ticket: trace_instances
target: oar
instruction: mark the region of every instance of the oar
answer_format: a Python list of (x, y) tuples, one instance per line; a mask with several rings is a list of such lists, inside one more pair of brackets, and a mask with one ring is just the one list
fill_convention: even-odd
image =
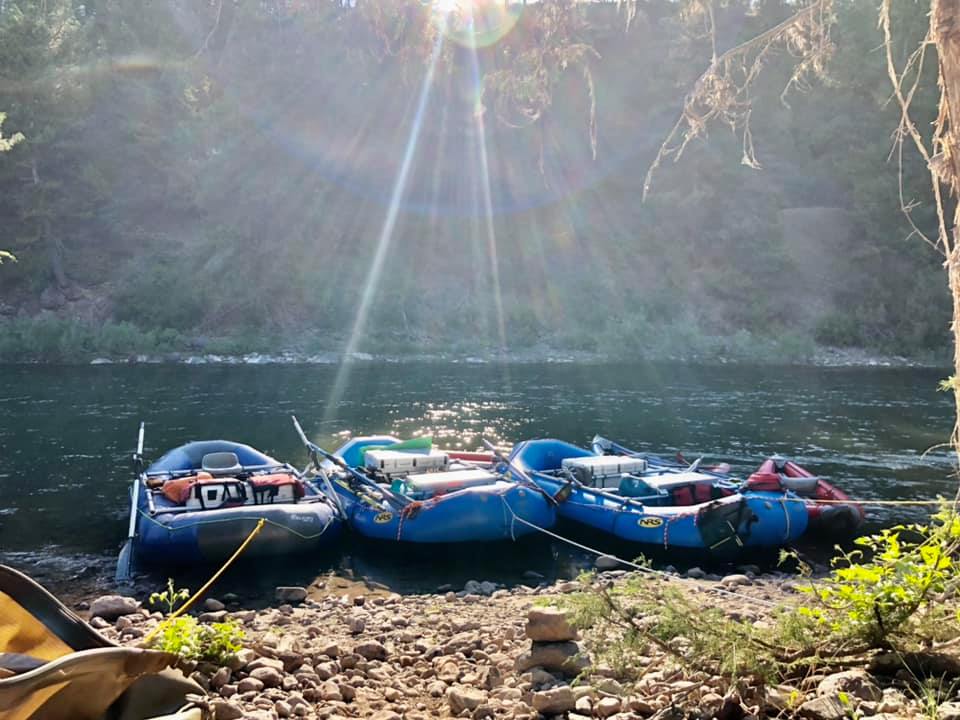
[(709, 469), (700, 470), (699, 466), (703, 460), (702, 456), (691, 463), (674, 462), (652, 453), (636, 452), (598, 435), (592, 441), (592, 448), (595, 454), (602, 454), (608, 451), (627, 456), (653, 461), (652, 467), (656, 470), (668, 470), (682, 472), (701, 472), (715, 477), (722, 480), (729, 479), (729, 473), (724, 473)]
[(140, 487), (142, 481), (143, 463), (143, 451), (145, 424), (141, 422), (139, 428), (137, 447), (133, 459), (135, 474), (131, 494), (131, 507), (127, 538), (119, 554), (115, 576), (116, 582), (121, 583), (128, 582), (132, 574), (133, 556), (133, 541), (136, 531), (136, 524)]
[(652, 453), (640, 452), (634, 451), (610, 440), (598, 435), (593, 438), (591, 445), (592, 449), (595, 454), (604, 454), (608, 451), (622, 455), (653, 461), (654, 464), (661, 465), (668, 468), (681, 468), (686, 467), (679, 463), (668, 460), (658, 455)]
[(385, 487), (380, 485), (348, 465), (343, 459), (325, 450), (309, 440), (295, 416), (291, 416), (295, 427), (303, 443), (310, 453), (312, 461), (316, 467), (320, 468), (319, 456), (321, 456), (348, 473), (359, 482), (377, 491), (389, 502), (397, 507), (402, 508), (411, 503), (410, 499), (397, 494)]
[(482, 438), (483, 444), (492, 452), (494, 459), (507, 465), (522, 481), (520, 484), (528, 486), (533, 489), (542, 494), (552, 505), (557, 506), (559, 501), (542, 488), (520, 467), (514, 463), (507, 457), (502, 454), (496, 446), (484, 438)]

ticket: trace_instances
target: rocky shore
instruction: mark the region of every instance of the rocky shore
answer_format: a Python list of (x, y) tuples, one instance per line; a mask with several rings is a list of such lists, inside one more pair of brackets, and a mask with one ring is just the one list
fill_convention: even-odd
[[(206, 705), (217, 720), (287, 718), (405, 720), (454, 717), (479, 719), (596, 718), (630, 719), (802, 717), (811, 720), (839, 720), (862, 717), (929, 717), (904, 683), (874, 678), (862, 670), (810, 677), (798, 687), (733, 687), (721, 678), (676, 667), (667, 652), (652, 648), (631, 678), (619, 676), (610, 668), (592, 662), (585, 640), (569, 623), (567, 613), (553, 606), (583, 586), (575, 581), (510, 588), (472, 581), (463, 590), (402, 596), (383, 589), (350, 588), (323, 578), (308, 588), (277, 587), (272, 605), (258, 609), (243, 608), (236, 596), (208, 597), (197, 612), (200, 622), (236, 621), (246, 633), (243, 649), (225, 666), (202, 664), (186, 667), (209, 694), (197, 702)], [(647, 582), (681, 584), (687, 594), (709, 606), (722, 608), (732, 617), (761, 623), (769, 605), (797, 602), (794, 581), (784, 575), (757, 578), (749, 571), (715, 580), (699, 577), (650, 578)], [(164, 617), (132, 597), (106, 596), (78, 605), (102, 634), (118, 642), (135, 645)], [(938, 720), (960, 720), (960, 702), (940, 705)], [(599, 573), (596, 582), (620, 583), (630, 576), (621, 571)]]
[[(614, 352), (608, 353), (551, 347), (536, 347), (511, 350), (468, 353), (454, 353), (442, 351), (430, 353), (378, 354), (355, 352), (346, 355), (335, 352), (307, 353), (287, 351), (272, 354), (253, 352), (240, 355), (209, 353), (184, 353), (178, 352), (155, 355), (138, 354), (119, 358), (104, 356), (85, 361), (92, 365), (137, 364), (232, 365), (338, 365), (344, 363), (371, 363), (392, 364), (415, 363), (445, 363), (475, 365), (494, 364), (543, 364), (554, 363), (605, 364), (637, 361), (636, 355)], [(774, 355), (768, 358), (761, 354), (747, 358), (710, 353), (679, 356), (653, 353), (641, 359), (650, 362), (677, 362), (694, 365), (772, 365), (841, 368), (926, 368), (943, 367), (948, 363), (944, 358), (922, 357), (884, 354), (864, 349), (825, 347), (816, 346), (803, 356)]]

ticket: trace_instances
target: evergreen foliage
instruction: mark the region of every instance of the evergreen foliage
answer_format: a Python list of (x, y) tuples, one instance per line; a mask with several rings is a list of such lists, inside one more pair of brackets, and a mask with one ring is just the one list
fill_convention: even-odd
[[(680, 110), (685, 90), (710, 58), (706, 39), (686, 26), (676, 2), (639, 1), (629, 25), (617, 3), (590, 4), (575, 21), (548, 20), (553, 4), (532, 4), (515, 13), (499, 39), (472, 52), (457, 34), (439, 32), (423, 3), (370, 0), (351, 8), (327, 2), (169, 4), (134, 0), (10, 0), (0, 5), (0, 106), (21, 138), (0, 160), (2, 241), (19, 262), (0, 265), (0, 311), (55, 319), (29, 321), (29, 327), (81, 321), (87, 338), (101, 326), (135, 328), (130, 337), (265, 338), (286, 346), (308, 333), (324, 348), (337, 350), (349, 334), (383, 227), (432, 46), (442, 44), (410, 174), (367, 322), (367, 351), (388, 344), (435, 349), (468, 339), (482, 347), (515, 346), (538, 344), (649, 355), (649, 347), (727, 337), (729, 345), (774, 338), (807, 354), (812, 342), (904, 353), (938, 350), (947, 346), (950, 302), (936, 254), (913, 240), (900, 210), (896, 163), (887, 160), (897, 119), (879, 47), (876, 3), (836, 0), (835, 50), (828, 86), (778, 102), (791, 60), (776, 56), (756, 84), (752, 128), (759, 170), (737, 165), (741, 139), (721, 132), (688, 147), (681, 164), (665, 163), (647, 203), (640, 203), (644, 173)], [(791, 12), (791, 2), (734, 0), (717, 5), (717, 33), (721, 51), (773, 25)], [(926, 18), (913, 2), (897, 0), (902, 54), (923, 35)], [(905, 158), (907, 198), (923, 201), (927, 182), (921, 162)], [(546, 30), (561, 38), (561, 52), (537, 55)], [(935, 82), (913, 104), (933, 119)], [(485, 147), (492, 218), (488, 224), (481, 158)], [(525, 64), (543, 67), (540, 81), (509, 72)], [(933, 211), (920, 206), (913, 220), (930, 227)]]

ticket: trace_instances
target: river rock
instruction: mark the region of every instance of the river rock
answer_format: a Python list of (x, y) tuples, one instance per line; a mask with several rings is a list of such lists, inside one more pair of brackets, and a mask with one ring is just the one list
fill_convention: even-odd
[(446, 697), (452, 713), (457, 715), (465, 710), (473, 710), (487, 701), (487, 693), (481, 690), (461, 685), (454, 685), (447, 690)]
[(745, 586), (753, 584), (752, 580), (745, 574), (730, 574), (721, 578), (720, 583), (722, 586), (729, 587), (734, 587), (742, 585)]
[(556, 607), (535, 607), (528, 612), (525, 630), (526, 636), (531, 640), (537, 642), (562, 642), (576, 640), (577, 632), (570, 626), (567, 612)]
[(866, 701), (877, 702), (883, 699), (883, 693), (869, 673), (861, 669), (855, 669), (830, 675), (822, 680), (817, 687), (817, 694), (822, 696), (838, 695), (844, 693)]
[(594, 565), (596, 569), (603, 570), (614, 570), (620, 566), (620, 562), (616, 557), (609, 555), (601, 555), (596, 558)]
[(362, 615), (353, 615), (348, 620), (348, 629), (351, 634), (357, 635), (363, 633), (366, 625), (366, 618)]
[(111, 623), (107, 621), (100, 617), (92, 617), (88, 624), (96, 630), (101, 630), (112, 627)]
[(537, 711), (544, 715), (558, 715), (575, 709), (575, 697), (570, 687), (566, 686), (562, 686), (552, 689), (534, 693), (532, 698), (533, 706)]
[(393, 710), (387, 709), (383, 709), (374, 713), (370, 718), (370, 720), (402, 720), (402, 716)]
[(325, 701), (341, 701), (344, 699), (339, 687), (334, 681), (324, 681), (319, 687), (320, 698)]
[(215, 720), (237, 720), (243, 717), (244, 713), (243, 709), (236, 703), (225, 700), (213, 700), (212, 707)]
[(331, 642), (321, 646), (316, 653), (332, 658), (338, 658), (341, 654), (341, 650), (338, 644), (334, 642)]
[(702, 579), (706, 577), (706, 573), (700, 567), (694, 567), (687, 570), (685, 574), (686, 578), (698, 579)]
[(628, 701), (628, 706), (631, 711), (636, 714), (644, 717), (648, 717), (654, 715), (657, 709), (647, 699), (638, 697), (631, 697)]
[(353, 649), (354, 653), (368, 660), (386, 660), (388, 655), (387, 648), (381, 643), (374, 640), (358, 643)]
[(106, 595), (97, 598), (91, 603), (90, 610), (91, 617), (99, 617), (109, 621), (114, 621), (121, 616), (136, 613), (139, 608), (139, 604), (134, 598), (117, 595)]
[(216, 612), (221, 611), (225, 609), (225, 604), (222, 602), (214, 598), (208, 598), (204, 601), (203, 606), (204, 610), (208, 612)]
[(843, 703), (838, 695), (832, 695), (828, 696), (821, 696), (808, 701), (799, 706), (798, 712), (799, 716), (811, 720), (844, 720), (848, 715), (849, 707)]
[(230, 681), (232, 672), (229, 667), (220, 667), (213, 675), (210, 680), (210, 686), (216, 690), (218, 690)]
[(937, 720), (960, 720), (960, 702), (948, 702), (940, 705), (937, 710)]
[(271, 668), (278, 671), (283, 671), (283, 662), (278, 659), (266, 657), (260, 657), (249, 661), (246, 666), (246, 669), (251, 675), (253, 671), (262, 668)]
[(250, 672), (250, 677), (261, 681), (265, 687), (271, 688), (278, 687), (282, 684), (283, 678), (283, 673), (272, 667), (260, 667)]
[(578, 674), (589, 666), (589, 661), (582, 653), (581, 649), (577, 643), (569, 642), (545, 643), (534, 643), (530, 649), (518, 656), (515, 665), (517, 671), (522, 673), (534, 667), (539, 666), (550, 672), (559, 672), (574, 675)]
[(288, 603), (295, 604), (302, 603), (307, 597), (307, 591), (305, 587), (289, 586), (277, 586), (275, 592), (275, 600), (282, 603)]
[(606, 718), (619, 712), (621, 708), (621, 700), (616, 697), (603, 697), (593, 705), (593, 709), (595, 714), (599, 717)]
[(902, 712), (907, 702), (906, 697), (898, 690), (891, 688), (887, 688), (883, 690), (883, 699), (878, 703), (877, 710), (878, 714)]
[(798, 689), (788, 685), (768, 686), (765, 691), (765, 703), (776, 710), (783, 711), (789, 709), (802, 694)]
[(264, 686), (263, 682), (253, 677), (248, 677), (239, 681), (237, 688), (238, 693), (242, 694), (248, 692), (259, 692), (263, 690)]

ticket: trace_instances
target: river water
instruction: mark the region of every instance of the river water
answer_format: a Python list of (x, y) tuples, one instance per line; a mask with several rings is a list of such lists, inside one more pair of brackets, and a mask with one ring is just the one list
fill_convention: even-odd
[[(829, 477), (855, 497), (869, 499), (914, 499), (954, 493), (949, 452), (939, 445), (949, 436), (952, 422), (952, 398), (935, 390), (945, 371), (910, 369), (863, 369), (706, 367), (672, 365), (484, 364), (357, 364), (352, 365), (240, 366), (138, 365), (0, 367), (0, 561), (25, 569), (52, 584), (104, 581), (126, 530), (128, 485), (138, 422), (146, 422), (146, 458), (151, 461), (170, 448), (194, 439), (225, 438), (248, 443), (301, 467), (307, 459), (288, 417), (294, 412), (313, 439), (332, 449), (349, 433), (431, 434), (442, 446), (475, 448), (483, 437), (504, 445), (529, 437), (553, 436), (585, 445), (596, 432), (638, 449), (727, 461), (746, 474), (772, 452), (791, 457), (814, 472)], [(300, 581), (327, 572), (354, 575), (404, 590), (473, 579), (514, 582), (531, 570), (549, 577), (570, 576), (590, 561), (583, 553), (546, 539), (488, 550), (450, 548), (407, 551), (346, 541), (324, 557), (304, 559), (252, 573), (264, 584)], [(925, 517), (924, 509), (869, 508), (871, 527)]]

